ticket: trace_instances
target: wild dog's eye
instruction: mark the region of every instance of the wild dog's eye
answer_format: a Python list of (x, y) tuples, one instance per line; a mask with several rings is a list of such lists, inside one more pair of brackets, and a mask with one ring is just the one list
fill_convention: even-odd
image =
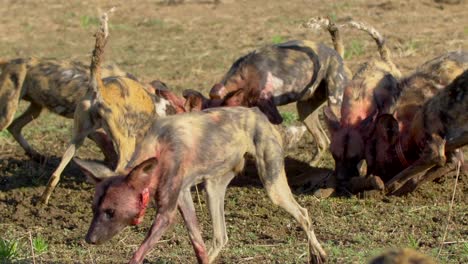
[(111, 209), (107, 209), (103, 211), (105, 212), (104, 213), (107, 219), (112, 219), (114, 217), (115, 211), (116, 210)]

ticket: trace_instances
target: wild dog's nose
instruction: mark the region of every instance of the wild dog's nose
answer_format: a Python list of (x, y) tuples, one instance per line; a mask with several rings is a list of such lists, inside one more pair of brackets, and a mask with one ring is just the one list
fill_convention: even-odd
[(87, 234), (85, 238), (85, 241), (89, 244), (91, 244), (96, 245), (97, 243), (97, 237), (93, 235)]

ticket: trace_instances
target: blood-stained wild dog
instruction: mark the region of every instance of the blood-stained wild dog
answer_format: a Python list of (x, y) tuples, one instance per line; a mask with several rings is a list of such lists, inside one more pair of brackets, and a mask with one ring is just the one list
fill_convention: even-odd
[[(465, 59), (465, 71), (444, 89), (437, 91), (438, 87), (427, 77), (416, 79), (415, 83), (407, 82), (403, 85), (425, 85), (425, 94), (437, 93), (422, 106), (418, 106), (417, 100), (424, 101), (423, 93), (410, 92), (416, 87), (408, 87), (404, 90), (409, 92), (402, 95), (402, 103), (398, 105), (394, 115), (387, 114), (379, 116), (377, 120), (376, 131), (372, 140), (368, 145), (370, 149), (368, 155), (370, 173), (377, 175), (386, 180), (386, 193), (392, 195), (402, 195), (414, 190), (423, 183), (444, 175), (454, 167), (456, 162), (463, 162), (463, 155), (456, 149), (468, 144), (468, 117), (467, 113), (468, 105), (468, 74)], [(393, 169), (385, 170), (382, 166), (389, 165), (390, 161)], [(460, 70), (460, 68), (453, 67), (449, 74)], [(467, 53), (457, 53), (465, 58), (468, 58)], [(449, 75), (438, 80), (450, 80)], [(446, 164), (448, 159), (452, 164)]]
[[(365, 141), (370, 135), (376, 117), (378, 113), (387, 113), (390, 107), (398, 95), (397, 78), (401, 76), (400, 72), (391, 60), (391, 55), (389, 49), (385, 46), (385, 41), (381, 34), (371, 27), (362, 23), (353, 21), (348, 24), (367, 33), (376, 41), (381, 59), (373, 59), (362, 65), (354, 75), (352, 80), (345, 87), (341, 109), (341, 119), (335, 115), (333, 109), (325, 108), (324, 113), (327, 124), (331, 133), (331, 140), (330, 149), (335, 162), (336, 192), (341, 195), (349, 195), (348, 185), (352, 177), (360, 176), (358, 166), (361, 161), (365, 159)], [(372, 188), (383, 189), (383, 182), (377, 178), (364, 179), (362, 184)], [(371, 184), (364, 183), (368, 180)]]
[[(177, 207), (183, 217), (199, 263), (212, 263), (228, 240), (224, 216), (224, 199), (227, 186), (236, 174), (243, 170), (245, 155), (252, 155), (256, 162), (259, 176), (272, 202), (283, 208), (295, 218), (307, 235), (312, 263), (323, 263), (327, 256), (316, 238), (306, 209), (299, 206), (295, 200), (288, 185), (284, 168), (284, 161), (281, 137), (274, 126), (258, 108), (228, 107), (226, 108), (215, 108), (157, 119), (137, 148), (128, 168), (133, 168), (128, 174), (112, 177), (117, 174), (101, 165), (88, 161), (76, 160), (86, 174), (97, 182), (93, 206), (93, 220), (86, 236), (86, 241), (93, 244), (99, 244), (108, 240), (126, 226), (138, 224), (142, 220), (149, 197), (154, 197), (157, 208), (157, 214), (152, 226), (144, 241), (134, 255), (130, 263), (141, 263), (149, 250), (155, 245), (166, 230), (173, 224)], [(212, 248), (207, 253), (197, 222), (190, 187), (204, 181), (213, 228)]]
[(78, 104), (74, 114), (74, 124), (72, 140), (62, 158), (61, 162), (50, 178), (42, 197), (42, 202), (47, 203), (52, 192), (59, 181), (61, 173), (72, 158), (87, 136), (99, 129), (103, 129), (114, 145), (117, 156), (115, 171), (120, 171), (126, 166), (134, 150), (137, 139), (142, 137), (150, 125), (149, 120), (156, 116), (163, 116), (177, 113), (169, 101), (153, 94), (147, 90), (146, 85), (126, 77), (109, 77), (101, 80), (102, 73), (100, 65), (103, 58), (103, 54), (108, 35), (107, 20), (107, 14), (103, 14), (101, 27), (96, 36), (96, 44), (93, 52), (90, 69), (90, 79), (87, 92)]
[[(80, 62), (50, 59), (28, 58), (20, 58), (0, 62), (1, 73), (0, 78), (0, 131), (6, 128), (25, 151), (28, 156), (35, 160), (44, 160), (43, 156), (36, 151), (26, 140), (21, 133), (23, 127), (33, 120), (38, 118), (43, 108), (47, 109), (52, 112), (66, 118), (73, 118), (73, 114), (79, 101), (86, 93), (89, 80), (89, 68)], [(89, 135), (102, 150), (109, 161), (116, 157), (111, 143), (102, 131), (98, 131)], [(121, 76), (134, 77), (115, 66), (111, 65), (103, 67), (102, 77), (115, 76)], [(21, 99), (31, 102), (27, 110), (18, 117), (14, 118)]]
[(272, 123), (277, 124), (283, 122), (277, 106), (296, 102), (299, 118), (311, 133), (318, 148), (317, 154), (311, 162), (312, 165), (316, 165), (327, 148), (329, 141), (318, 119), (318, 109), (325, 103), (339, 115), (342, 99), (344, 86), (350, 77), (349, 70), (344, 66), (342, 58), (343, 52), (343, 47), (337, 26), (324, 17), (310, 20), (309, 25), (323, 24), (328, 29), (334, 42), (335, 50), (322, 43), (317, 43), (309, 41), (290, 41), (283, 43), (264, 47), (250, 53), (236, 60), (223, 78), (221, 82), (213, 86), (210, 92), (210, 100), (203, 100), (198, 105), (208, 107), (219, 104), (229, 106), (240, 105), (250, 107), (257, 106), (269, 119)]

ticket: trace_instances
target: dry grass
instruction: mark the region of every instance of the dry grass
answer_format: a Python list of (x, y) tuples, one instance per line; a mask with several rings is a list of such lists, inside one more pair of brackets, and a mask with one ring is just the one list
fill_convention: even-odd
[[(430, 58), (449, 50), (468, 49), (468, 42), (466, 5), (443, 5), (430, 1), (378, 1), (362, 0), (340, 1), (296, 0), (290, 1), (224, 0), (218, 5), (193, 1), (180, 5), (162, 5), (157, 1), (116, 0), (112, 1), (4, 0), (0, 12), (0, 58), (35, 56), (78, 59), (88, 62), (93, 45), (99, 10), (117, 9), (110, 21), (110, 36), (106, 58), (146, 81), (161, 79), (176, 91), (191, 88), (207, 91), (224, 74), (235, 59), (260, 45), (291, 39), (307, 39), (331, 43), (329, 35), (323, 31), (312, 32), (299, 26), (311, 17), (329, 15), (339, 22), (351, 19), (368, 22), (388, 38), (388, 45), (394, 53), (394, 60), (404, 73)], [(42, 236), (49, 244), (48, 251), (35, 257), (36, 263), (118, 263), (126, 261), (142, 240), (150, 225), (154, 210), (150, 210), (142, 227), (128, 228), (111, 242), (100, 247), (86, 246), (83, 239), (91, 217), (92, 186), (86, 184), (75, 167), (67, 170), (48, 207), (40, 209), (33, 205), (58, 161), (53, 157), (49, 164), (40, 165), (29, 161), (7, 133), (0, 133), (0, 222), (1, 238), (20, 242), (19, 258), (28, 263), (32, 262), (28, 237), (31, 229), (33, 237)], [(443, 221), (450, 199), (451, 179), (441, 184), (432, 184), (406, 198), (338, 199), (318, 200), (309, 195), (297, 195), (300, 204), (307, 207), (313, 219), (317, 235), (330, 255), (331, 263), (362, 263), (388, 247), (412, 247), (435, 257), (444, 229)], [(270, 203), (264, 192), (253, 184), (241, 184), (228, 189), (226, 201), (226, 218), (230, 240), (219, 259), (219, 263), (302, 263), (307, 259), (305, 237), (290, 217)], [(462, 173), (455, 198), (451, 223), (443, 249), (439, 259), (439, 263), (468, 263), (467, 225), (468, 178)], [(46, 114), (25, 129), (26, 137), (42, 152), (54, 157), (61, 155), (70, 136), (71, 121)], [(178, 223), (148, 257), (151, 263), (191, 263), (195, 261), (184, 227)], [(368, 58), (377, 55), (375, 44), (369, 37), (355, 30), (345, 29), (342, 34), (347, 49), (355, 52), (346, 61), (353, 69)], [(314, 147), (309, 138), (289, 156), (304, 162), (310, 157)], [(197, 206), (205, 238), (212, 237), (204, 200), (201, 194), (202, 209)], [(91, 143), (77, 154), (82, 157), (100, 157), (99, 153)], [(333, 166), (329, 156), (322, 166)], [(295, 167), (289, 164), (289, 173), (295, 173)], [(287, 106), (283, 111), (291, 111), (292, 106)], [(256, 174), (246, 174), (254, 179)]]

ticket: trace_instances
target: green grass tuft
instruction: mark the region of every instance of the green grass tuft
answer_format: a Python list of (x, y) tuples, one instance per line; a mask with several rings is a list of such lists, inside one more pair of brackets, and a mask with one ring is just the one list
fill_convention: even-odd
[(47, 241), (42, 238), (43, 237), (37, 236), (39, 237), (34, 238), (32, 242), (34, 250), (37, 254), (41, 254), (47, 252), (48, 250), (48, 245)]
[(80, 24), (82, 28), (86, 29), (90, 27), (91, 26), (99, 25), (100, 22), (98, 17), (94, 17), (86, 15), (82, 15), (80, 19)]
[(14, 240), (11, 241), (0, 238), (0, 263), (8, 263), (13, 261), (18, 255), (18, 241)]
[(283, 36), (282, 38), (280, 35), (276, 35), (272, 37), (272, 40), (273, 44), (278, 44), (284, 42)]
[(408, 247), (414, 249), (418, 249), (419, 247), (419, 242), (413, 235), (409, 235), (407, 236), (408, 242)]
[(6, 129), (1, 131), (0, 132), (0, 138), (12, 138), (12, 136)]
[(296, 113), (290, 112), (282, 112), (280, 113), (283, 119), (283, 121), (285, 125), (289, 125), (298, 120), (298, 115)]
[(364, 46), (362, 42), (357, 40), (353, 40), (350, 42), (350, 46), (345, 49), (345, 53), (344, 55), (345, 59), (350, 59), (354, 57), (359, 56), (364, 54)]

